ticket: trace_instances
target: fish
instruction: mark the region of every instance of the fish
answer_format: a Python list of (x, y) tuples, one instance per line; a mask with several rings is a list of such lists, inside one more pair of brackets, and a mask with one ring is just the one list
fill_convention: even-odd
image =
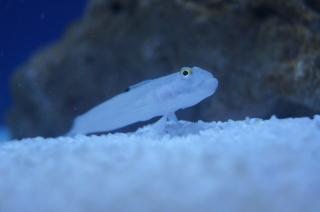
[(131, 86), (127, 90), (96, 106), (87, 112), (75, 118), (72, 128), (67, 134), (71, 136), (81, 134), (88, 134), (111, 131), (142, 121), (146, 121), (156, 117), (162, 117), (162, 120), (176, 121), (175, 112), (195, 105), (210, 96), (214, 94), (218, 86), (218, 81), (210, 72), (198, 67), (182, 67), (179, 71), (171, 74), (154, 79), (146, 80)]

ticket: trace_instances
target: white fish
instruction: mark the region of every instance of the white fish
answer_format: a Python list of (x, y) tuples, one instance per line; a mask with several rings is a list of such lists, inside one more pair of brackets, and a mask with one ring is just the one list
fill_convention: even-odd
[(209, 72), (198, 67), (189, 68), (184, 66), (179, 72), (164, 76), (156, 79), (144, 81), (129, 87), (128, 91), (120, 94), (100, 104), (82, 115), (78, 116), (75, 120), (69, 135), (84, 134), (114, 130), (141, 121), (146, 121), (154, 117), (161, 116), (165, 119), (177, 120), (174, 114), (177, 110), (193, 106), (214, 93), (218, 85), (218, 80)]

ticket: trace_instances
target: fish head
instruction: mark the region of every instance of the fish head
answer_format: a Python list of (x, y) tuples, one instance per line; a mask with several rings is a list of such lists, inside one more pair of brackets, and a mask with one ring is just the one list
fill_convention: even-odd
[(218, 81), (213, 75), (213, 74), (201, 68), (197, 67), (190, 68), (188, 67), (183, 67), (179, 72), (181, 80), (180, 80), (184, 86), (189, 87), (191, 91), (190, 91), (189, 95), (199, 95), (203, 98), (205, 98), (214, 94), (218, 86)]
[(176, 73), (171, 75), (165, 86), (165, 89), (160, 89), (162, 96), (161, 100), (161, 104), (165, 104), (169, 110), (176, 110), (185, 108), (190, 107), (196, 104), (215, 93), (218, 86), (218, 80), (214, 77), (212, 73), (198, 67), (183, 67), (180, 71)]

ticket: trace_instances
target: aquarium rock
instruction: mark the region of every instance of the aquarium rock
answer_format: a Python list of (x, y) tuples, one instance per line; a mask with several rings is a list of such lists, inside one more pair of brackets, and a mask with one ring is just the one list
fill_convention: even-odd
[[(199, 66), (212, 71), (221, 82), (216, 97), (206, 101), (191, 109), (178, 114), (182, 119), (195, 120), (225, 120), (229, 118), (240, 119), (246, 116), (266, 117), (278, 111), (282, 111), (279, 115), (294, 116), (298, 113), (305, 115), (320, 110), (320, 7), (318, 1), (310, 0), (280, 0), (276, 1), (260, 0), (211, 1), (179, 0), (168, 1), (158, 0), (91, 0), (82, 19), (70, 26), (60, 41), (40, 50), (27, 62), (18, 69), (12, 81), (14, 103), (8, 115), (8, 122), (14, 136), (18, 138), (29, 136), (56, 136), (67, 132), (74, 118), (107, 99), (124, 90), (129, 85), (147, 78), (155, 78), (171, 72), (182, 66)], [(278, 110), (280, 101), (292, 105), (284, 110)]]

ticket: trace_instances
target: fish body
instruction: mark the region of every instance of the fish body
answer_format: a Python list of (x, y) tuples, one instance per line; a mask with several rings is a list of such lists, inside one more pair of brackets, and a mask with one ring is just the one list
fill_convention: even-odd
[(141, 121), (146, 121), (154, 117), (161, 116), (169, 116), (178, 110), (193, 106), (214, 93), (218, 85), (217, 79), (209, 72), (198, 67), (189, 68), (184, 66), (179, 72), (171, 74), (158, 78), (141, 82), (130, 87), (127, 92), (122, 93), (102, 103), (75, 119), (74, 123), (69, 135), (84, 134), (107, 131), (111, 131)]

